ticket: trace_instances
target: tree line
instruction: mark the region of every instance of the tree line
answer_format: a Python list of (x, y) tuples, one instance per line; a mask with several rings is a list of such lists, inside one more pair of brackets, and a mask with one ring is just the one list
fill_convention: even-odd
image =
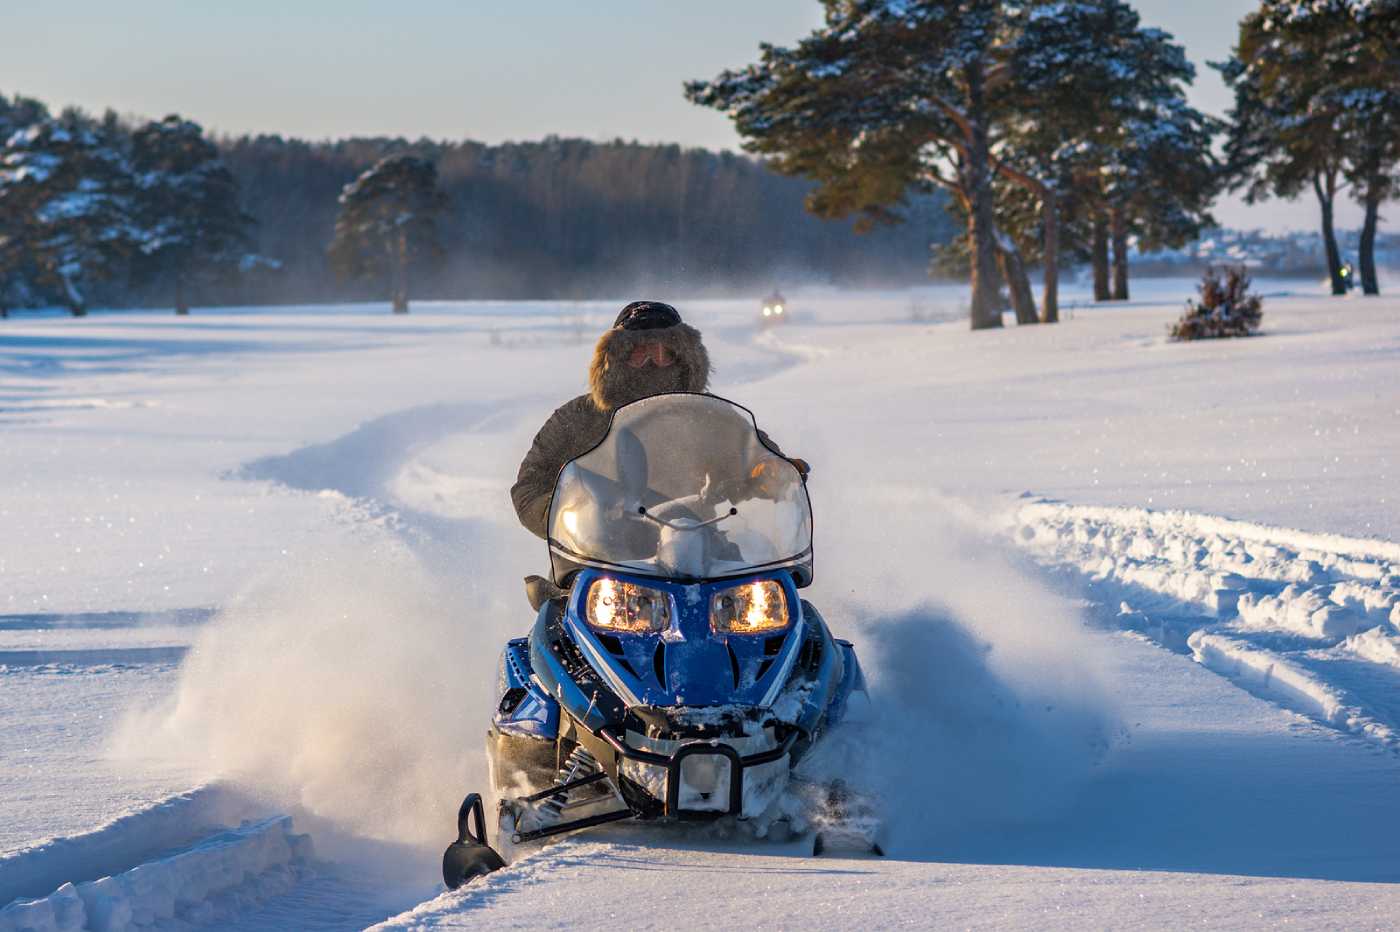
[(257, 135), (222, 141), (223, 156), (241, 183), (248, 211), (260, 219), (259, 249), (282, 260), (285, 273), (248, 297), (255, 300), (359, 300), (385, 297), (393, 291), (382, 279), (341, 274), (353, 268), (339, 249), (327, 252), (343, 210), (342, 194), (382, 160), (403, 156), (432, 164), (444, 201), (435, 218), (437, 248), (414, 254), (409, 271), (416, 298), (576, 298), (683, 290), (767, 289), (782, 281), (811, 280), (856, 284), (918, 281), (926, 275), (930, 242), (943, 242), (954, 234), (941, 197), (923, 196), (912, 206), (921, 223), (872, 238), (855, 235), (848, 225), (821, 222), (803, 208), (811, 183), (777, 174), (753, 157), (677, 146), (557, 138), (495, 145), (473, 142), (370, 138), (318, 143)]
[[(80, 315), (94, 300), (109, 306), (175, 306), (183, 311), (192, 303), (286, 303), (385, 299), (403, 306), (410, 278), (417, 298), (574, 298), (684, 289), (766, 289), (796, 279), (861, 284), (917, 281), (926, 275), (930, 242), (945, 241), (954, 232), (940, 197), (922, 197), (911, 206), (919, 223), (872, 237), (856, 236), (848, 225), (824, 223), (803, 209), (812, 184), (775, 173), (753, 157), (666, 145), (558, 139), (502, 145), (374, 137), (313, 143), (269, 135), (215, 138), (181, 116), (143, 123), (69, 109), (55, 115), (38, 100), (0, 97), (0, 308), (60, 303)], [(360, 178), (385, 159), (414, 159), (432, 166), (440, 209), (432, 212), (431, 248), (407, 248), (403, 269), (346, 238), (347, 191), (366, 186)], [(418, 228), (404, 246), (425, 240)]]
[(86, 314), (93, 288), (123, 278), (131, 288), (168, 284), (177, 313), (188, 313), (187, 286), (212, 276), (235, 274), (256, 259), (249, 252), (251, 218), (240, 209), (236, 182), (199, 126), (175, 116), (131, 126), (109, 114), (99, 121), (73, 110), (52, 118), (44, 105), (33, 99), (0, 97), (0, 226), (0, 316), (14, 304), (56, 301), (78, 316)]
[[(1128, 248), (1177, 249), (1214, 224), (1209, 205), (1223, 189), (1246, 186), (1251, 196), (1294, 196), (1309, 180), (1333, 198), (1338, 177), (1347, 177), (1368, 208), (1361, 250), (1366, 289), (1374, 294), (1374, 209), (1395, 191), (1400, 35), (1400, 0), (1270, 0), (1242, 23), (1234, 58), (1218, 66), (1237, 93), (1228, 124), (1191, 108), (1185, 96), (1196, 70), (1167, 32), (1143, 26), (1136, 11), (1123, 0), (823, 0), (825, 24), (792, 46), (762, 45), (759, 62), (685, 86), (690, 101), (728, 113), (750, 152), (762, 154), (776, 170), (817, 183), (809, 207), (825, 217), (857, 216), (865, 226), (903, 222), (910, 198), (944, 190), (964, 232), (948, 254), (971, 275), (973, 329), (1002, 326), (1000, 287), (1006, 285), (1018, 324), (1058, 321), (1058, 271), (1066, 256), (1091, 263), (1097, 300), (1128, 298)], [(1027, 272), (1030, 261), (1042, 265), (1043, 289), (1038, 309)], [(1336, 277), (1342, 265), (1333, 245), (1327, 258)], [(1329, 199), (1324, 204), (1324, 236), (1331, 236)], [(1221, 136), (1229, 138), (1224, 159), (1214, 146)]]

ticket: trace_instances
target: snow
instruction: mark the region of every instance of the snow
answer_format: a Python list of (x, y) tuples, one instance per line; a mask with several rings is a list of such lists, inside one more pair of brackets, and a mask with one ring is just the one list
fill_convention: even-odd
[(1117, 626), (1147, 634), (1166, 646), (1189, 649), (1196, 660), (1247, 689), (1336, 728), (1356, 733), (1390, 748), (1400, 749), (1400, 665), (1394, 661), (1400, 617), (1400, 548), (1395, 543), (1297, 531), (1184, 513), (1037, 503), (1021, 506), (1009, 520), (1011, 535), (1046, 564), (1057, 565), (1106, 600), (1118, 602)]
[[(198, 924), (234, 917), (254, 901), (289, 892), (297, 883), (296, 866), (311, 856), (309, 837), (291, 834), (291, 819), (283, 815), (222, 832), (176, 854), (150, 861), (124, 872), (85, 883), (66, 883), (45, 899), (16, 902), (0, 911), (0, 931), (39, 932), (88, 928), (104, 932), (177, 919)], [(227, 895), (236, 889), (237, 899)]]
[(437, 863), (462, 794), (486, 783), (481, 741), (499, 645), (531, 620), (518, 579), (544, 564), (543, 546), (516, 526), (506, 493), (532, 434), (557, 403), (582, 389), (593, 334), (610, 324), (618, 303), (417, 303), (407, 317), (374, 306), (201, 310), (189, 318), (143, 313), (11, 319), (0, 326), (0, 475), (0, 796), (0, 886), (1, 928), (97, 927), (126, 917), (253, 927), (651, 927), (790, 926), (912, 925), (983, 927), (1387, 926), (1400, 912), (1396, 733), (1400, 725), (1400, 504), (1394, 495), (1400, 300), (1300, 294), (1298, 283), (1268, 282), (1260, 336), (1175, 346), (1165, 337), (1194, 281), (1134, 281), (1135, 301), (1096, 309), (1070, 284), (1061, 325), (968, 333), (966, 288), (860, 295), (793, 289), (790, 327), (758, 335), (751, 300), (676, 302), (711, 345), (718, 390), (748, 405), (783, 448), (812, 462), (818, 580), (808, 593), (838, 634), (855, 641), (876, 702), (869, 722), (837, 733), (810, 765), (817, 776), (846, 773), (885, 808), (887, 859), (807, 858), (803, 841), (757, 840), (728, 826), (614, 826), (522, 852), (516, 864), (457, 893), (438, 895)]

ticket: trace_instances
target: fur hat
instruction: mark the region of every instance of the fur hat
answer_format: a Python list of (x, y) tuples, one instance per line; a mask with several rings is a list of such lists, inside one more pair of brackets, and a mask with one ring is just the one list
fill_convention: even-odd
[[(659, 302), (634, 302), (623, 309), (613, 327), (602, 335), (596, 346), (590, 367), (590, 393), (593, 403), (600, 411), (607, 412), (627, 403), (665, 392), (703, 392), (708, 388), (711, 365), (699, 331), (683, 322), (673, 307)], [(626, 363), (637, 346), (658, 342), (672, 352), (676, 362), (665, 368), (650, 366), (635, 369)]]

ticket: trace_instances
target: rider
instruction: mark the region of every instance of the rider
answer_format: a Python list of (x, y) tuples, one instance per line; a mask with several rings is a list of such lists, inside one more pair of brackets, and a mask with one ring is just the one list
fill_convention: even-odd
[[(699, 331), (683, 322), (674, 306), (656, 301), (635, 301), (624, 307), (612, 326), (597, 342), (589, 371), (590, 393), (578, 396), (555, 410), (534, 438), (533, 444), (522, 462), (511, 494), (517, 515), (524, 527), (541, 538), (547, 537), (548, 512), (557, 477), (564, 465), (598, 445), (608, 431), (613, 410), (630, 402), (669, 392), (706, 392), (712, 367)], [(804, 460), (788, 458), (805, 478), (809, 468)], [(782, 456), (776, 445), (760, 431), (765, 443)], [(760, 464), (753, 478), (762, 481)]]

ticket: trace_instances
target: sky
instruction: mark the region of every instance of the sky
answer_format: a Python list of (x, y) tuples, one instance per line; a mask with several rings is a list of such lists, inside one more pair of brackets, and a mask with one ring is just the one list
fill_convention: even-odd
[[(316, 139), (358, 134), (474, 139), (486, 142), (536, 139), (552, 134), (602, 140), (616, 137), (736, 150), (740, 141), (723, 115), (685, 102), (681, 83), (753, 61), (760, 41), (789, 44), (821, 23), (819, 0), (711, 0), (687, 4), (658, 0), (540, 0), (517, 4), (473, 0), (250, 0), (219, 4), (181, 0), (65, 0), (63, 4), (19, 3), (4, 13), (5, 49), (0, 56), (0, 92), (29, 94), (51, 103), (153, 118), (177, 111), (220, 133), (265, 132)], [(1137, 0), (1144, 23), (1173, 33), (1199, 68), (1192, 101), (1204, 111), (1223, 116), (1231, 95), (1206, 63), (1228, 55), (1238, 19), (1257, 4), (1251, 0)], [(1218, 203), (1214, 214), (1227, 227), (1315, 230), (1318, 210), (1312, 198), (1247, 206), (1233, 196)], [(1348, 202), (1338, 210), (1338, 225), (1359, 225), (1360, 211)]]

